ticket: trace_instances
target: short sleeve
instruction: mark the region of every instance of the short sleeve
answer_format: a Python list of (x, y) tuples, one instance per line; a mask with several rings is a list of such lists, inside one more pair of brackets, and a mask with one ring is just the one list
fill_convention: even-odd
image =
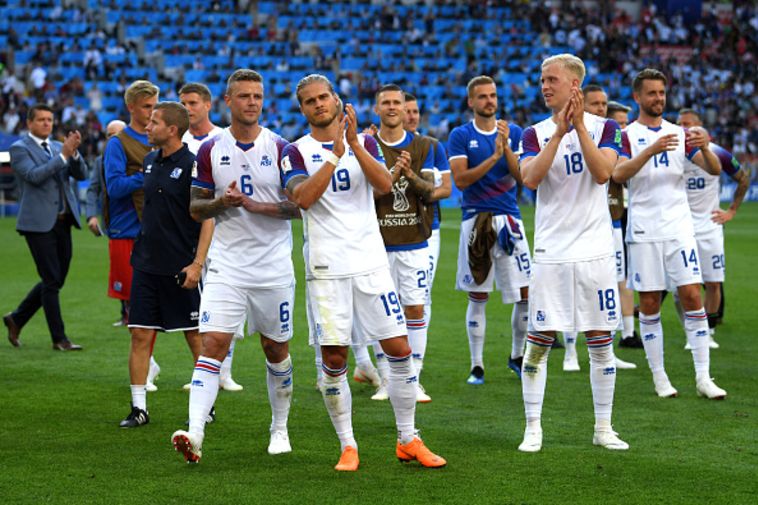
[(211, 152), (215, 142), (211, 140), (203, 143), (200, 147), (197, 154), (195, 167), (193, 169), (192, 178), (192, 186), (214, 191), (215, 189), (215, 184), (213, 178), (213, 174), (211, 156)]
[(523, 129), (519, 125), (513, 124), (509, 124), (509, 140), (511, 149), (516, 156), (522, 154), (521, 150), (522, 148), (521, 141), (523, 133)]
[(521, 137), (520, 160), (523, 160), (529, 157), (537, 156), (541, 150), (537, 136), (536, 131), (532, 125), (524, 130)]
[(631, 148), (628, 135), (626, 131), (621, 131), (621, 147), (619, 155), (627, 158), (632, 158)]
[(611, 119), (606, 119), (598, 146), (600, 148), (608, 148), (612, 149), (618, 153), (620, 153), (622, 149), (622, 136), (620, 127), (616, 121)]
[(286, 187), (289, 181), (296, 176), (308, 176), (307, 169), (302, 155), (296, 144), (288, 144), (284, 149), (282, 154), (281, 169), (281, 174), (282, 186)]
[(449, 151), (448, 155), (450, 160), (458, 158), (468, 158), (467, 145), (468, 144), (464, 130), (460, 128), (456, 128), (451, 133), (448, 144)]
[(382, 152), (378, 144), (372, 135), (364, 135), (364, 148), (378, 161), (383, 164), (386, 163)]

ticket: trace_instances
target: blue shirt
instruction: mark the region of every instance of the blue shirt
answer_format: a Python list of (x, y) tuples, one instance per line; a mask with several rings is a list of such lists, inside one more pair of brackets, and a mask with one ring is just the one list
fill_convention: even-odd
[[(462, 206), (463, 220), (469, 219), (482, 212), (491, 212), (496, 215), (508, 214), (520, 219), (521, 215), (516, 201), (517, 191), (517, 182), (510, 174), (505, 156), (502, 156), (496, 163), (483, 177), (463, 190)], [(463, 158), (467, 159), (469, 169), (478, 166), (494, 153), (497, 131), (483, 132), (476, 127), (473, 121), (457, 127), (451, 132), (448, 143), (449, 153), (449, 159)], [(518, 153), (518, 148), (521, 138), (522, 128), (514, 124), (509, 124), (509, 142), (514, 153)]]
[[(106, 145), (103, 161), (109, 208), (109, 225), (106, 231), (109, 238), (136, 238), (141, 226), (132, 198), (132, 193), (143, 187), (143, 173), (139, 172), (130, 176), (126, 175), (127, 158), (122, 144), (119, 138), (115, 136), (110, 139)], [(128, 125), (123, 132), (145, 145), (149, 145), (146, 134), (139, 134)]]
[[(445, 173), (445, 172), (450, 173), (450, 166), (445, 149), (442, 143), (438, 141), (435, 145), (434, 154), (434, 166), (438, 172)], [(440, 205), (438, 201), (434, 203), (434, 213), (432, 225), (432, 229), (435, 230), (440, 228)]]

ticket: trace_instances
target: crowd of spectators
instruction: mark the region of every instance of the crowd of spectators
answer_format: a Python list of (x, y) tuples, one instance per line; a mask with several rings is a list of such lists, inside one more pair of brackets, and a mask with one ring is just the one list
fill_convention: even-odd
[[(7, 20), (6, 53), (0, 53), (0, 131), (17, 134), (23, 130), (25, 109), (32, 101), (43, 100), (56, 106), (61, 128), (75, 127), (85, 132), (84, 154), (95, 157), (102, 147), (104, 121), (126, 115), (120, 96), (132, 79), (148, 78), (160, 85), (163, 99), (175, 99), (177, 90), (186, 80), (203, 80), (216, 94), (212, 118), (222, 125), (229, 121), (222, 97), (223, 79), (235, 67), (250, 66), (264, 73), (268, 100), (262, 121), (288, 138), (297, 138), (305, 128), (294, 98), (296, 79), (309, 72), (323, 72), (334, 78), (342, 97), (355, 105), (362, 123), (372, 122), (373, 91), (390, 79), (420, 97), (423, 115), (422, 128), (444, 140), (453, 126), (469, 119), (464, 90), (467, 80), (481, 73), (492, 75), (500, 85), (500, 115), (525, 126), (546, 116), (539, 90), (539, 65), (545, 55), (570, 51), (585, 59), (589, 72), (586, 81), (605, 85), (610, 98), (634, 106), (629, 89), (633, 74), (645, 67), (660, 68), (670, 77), (668, 113), (690, 106), (700, 111), (717, 142), (734, 151), (744, 161), (758, 157), (758, 98), (755, 93), (755, 70), (758, 53), (758, 8), (749, 0), (733, 1), (730, 9), (706, 9), (695, 23), (686, 22), (683, 15), (669, 16), (645, 4), (636, 20), (612, 2), (598, 2), (591, 8), (572, 1), (529, 2), (525, 0), (421, 2), (282, 2), (218, 0), (211, 3), (178, 4), (164, 0), (108, 1), (93, 9), (90, 2), (36, 0), (36, 8), (0, 7)], [(20, 31), (39, 14), (40, 7), (50, 23), (33, 23), (31, 30)]]

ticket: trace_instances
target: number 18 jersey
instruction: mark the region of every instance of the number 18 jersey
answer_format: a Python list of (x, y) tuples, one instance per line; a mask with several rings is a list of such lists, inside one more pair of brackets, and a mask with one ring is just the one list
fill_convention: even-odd
[[(295, 276), (291, 258), (292, 242), (290, 221), (252, 213), (241, 207), (232, 207), (226, 209), (215, 218), (216, 225), (210, 250), (207, 282), (220, 281), (233, 286), (268, 288), (289, 286)], [(281, 154), (288, 142), (264, 127), (253, 144), (243, 144), (238, 142), (227, 128), (219, 135), (201, 145), (197, 157), (197, 175), (193, 174), (193, 186), (213, 190), (216, 198), (221, 197), (231, 182), (235, 182), (240, 191), (258, 202), (276, 203), (287, 200), (281, 187), (280, 168)]]
[[(555, 157), (547, 174), (537, 188), (534, 248), (534, 261), (538, 263), (561, 263), (591, 260), (615, 255), (612, 231), (612, 225), (607, 203), (607, 185), (596, 183), (587, 167), (577, 133), (573, 128), (562, 137)], [(618, 124), (612, 120), (585, 113), (584, 123), (593, 142), (601, 149), (611, 149), (618, 153), (620, 149), (621, 133)], [(523, 142), (521, 160), (538, 155), (554, 134), (556, 125), (551, 117), (524, 130), (522, 138)]]

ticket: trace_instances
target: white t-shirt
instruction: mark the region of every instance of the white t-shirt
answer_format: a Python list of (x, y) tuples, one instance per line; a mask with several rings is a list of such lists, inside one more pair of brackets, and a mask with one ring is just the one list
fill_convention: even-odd
[[(216, 226), (208, 256), (209, 260), (207, 282), (218, 281), (241, 287), (287, 287), (293, 282), (294, 274), (291, 257), (292, 243), (291, 226), (289, 221), (251, 213), (239, 206), (225, 210), (215, 218)], [(219, 135), (203, 143), (197, 155), (197, 174), (193, 174), (193, 186), (213, 190), (216, 197), (221, 196), (231, 182), (236, 181), (238, 189), (256, 201), (274, 203), (287, 200), (282, 189), (280, 171), (282, 153), (288, 142), (264, 127), (253, 144), (238, 143), (228, 128)]]
[[(534, 261), (540, 263), (559, 263), (583, 261), (615, 255), (612, 231), (612, 224), (607, 203), (607, 185), (595, 183), (587, 166), (576, 131), (572, 128), (562, 139), (550, 169), (537, 188), (534, 248)], [(590, 136), (599, 148), (620, 151), (621, 132), (618, 123), (585, 112), (584, 121)], [(557, 127), (551, 117), (524, 130), (522, 138), (522, 151), (521, 160), (538, 155), (554, 134)]]
[[(372, 188), (352, 150), (348, 148), (339, 163), (325, 192), (309, 209), (303, 211), (304, 231), (304, 256), (307, 279), (345, 278), (361, 275), (389, 266), (377, 219)], [(283, 181), (284, 186), (294, 176), (308, 176), (318, 172), (331, 152), (332, 144), (319, 142), (308, 134), (287, 147), (282, 163)], [(367, 151), (383, 164), (384, 160), (376, 141), (372, 137), (360, 133), (359, 137)]]
[(214, 125), (212, 130), (208, 134), (204, 136), (193, 136), (188, 129), (184, 134), (182, 138), (182, 142), (186, 144), (191, 152), (196, 156), (202, 143), (219, 135), (225, 130), (220, 127)]
[(663, 120), (661, 127), (651, 128), (636, 122), (631, 123), (624, 131), (622, 155), (631, 158), (636, 156), (662, 136), (669, 134), (677, 134), (679, 142), (677, 148), (672, 151), (665, 151), (649, 159), (646, 163), (628, 182), (629, 195), (628, 216), (626, 239), (627, 243), (663, 241), (683, 236), (694, 236), (694, 230), (686, 194), (684, 170), (688, 159), (691, 159), (700, 150), (685, 143), (685, 128)]

